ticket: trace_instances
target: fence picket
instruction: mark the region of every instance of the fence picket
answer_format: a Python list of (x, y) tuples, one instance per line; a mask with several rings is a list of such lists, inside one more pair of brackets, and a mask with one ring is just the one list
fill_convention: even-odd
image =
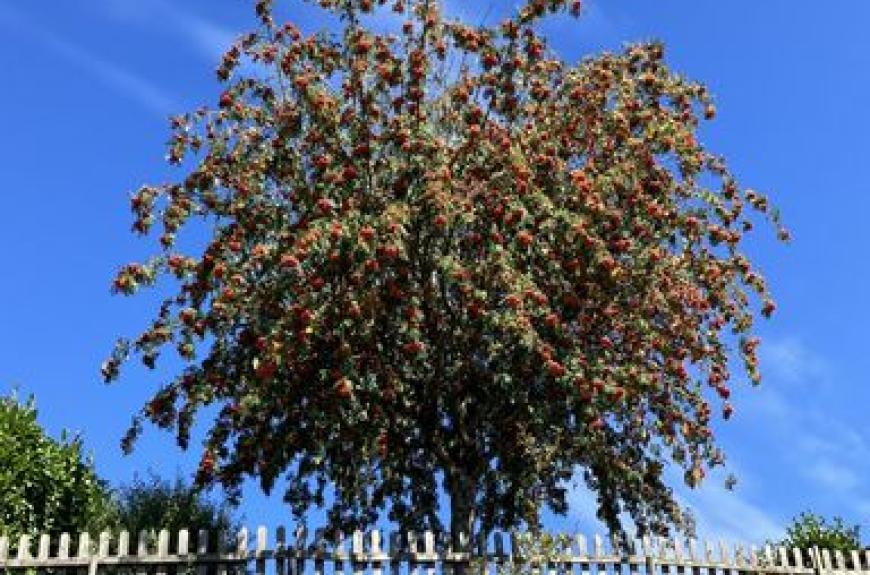
[(674, 569), (677, 575), (685, 575), (684, 558), (685, 552), (682, 539), (676, 536), (673, 541), (673, 549), (674, 561), (676, 565), (675, 569)]
[[(201, 555), (207, 554), (209, 550), (209, 532), (204, 529), (199, 529), (197, 536), (197, 553)], [(196, 570), (196, 575), (207, 575), (207, 566), (204, 564), (199, 564)]]
[(258, 526), (256, 534), (255, 553), (255, 571), (256, 575), (265, 575), (266, 569), (266, 553), (268, 546), (268, 529), (264, 526)]
[(19, 540), (17, 554), (18, 561), (22, 562), (30, 558), (30, 535), (20, 535)]
[[(435, 541), (433, 532), (429, 530), (424, 532), (424, 553), (426, 557), (426, 571), (427, 575), (435, 575), (435, 567), (437, 558), (435, 554)], [(460, 534), (460, 541), (464, 548), (465, 541), (463, 541), (463, 534)]]
[(366, 565), (364, 553), (364, 536), (363, 532), (359, 530), (355, 530), (351, 537), (351, 568), (353, 575), (364, 575)]
[(500, 533), (495, 533), (493, 538), (494, 542), (494, 557), (495, 573), (499, 573), (499, 567), (505, 563), (506, 559), (503, 535)]
[(180, 529), (178, 533), (177, 546), (177, 554), (180, 556), (185, 556), (189, 554), (189, 533), (188, 529)]
[(722, 572), (723, 575), (732, 575), (732, 568), (733, 562), (730, 554), (728, 542), (723, 539), (719, 539), (719, 554)]
[[(322, 528), (315, 531), (314, 538), (314, 575), (324, 575), (324, 565), (325, 549), (324, 532)], [(291, 564), (294, 573), (296, 573), (298, 563), (295, 559)], [(299, 541), (297, 537), (297, 552), (298, 550), (298, 543)]]
[[(157, 557), (162, 559), (168, 556), (169, 552), (169, 533), (167, 529), (163, 529), (158, 532), (157, 549)], [(167, 567), (163, 564), (158, 564), (156, 571), (156, 575), (167, 575)]]
[(746, 575), (746, 571), (744, 567), (747, 562), (746, 557), (744, 553), (744, 549), (742, 544), (737, 541), (734, 545), (734, 563), (736, 575)]
[[(294, 544), (295, 550), (295, 557), (292, 563), (294, 571), (297, 575), (302, 575), (304, 571), (304, 565), (307, 548), (306, 549), (308, 534), (307, 529), (303, 526), (298, 526), (294, 535), (295, 539)], [(323, 552), (323, 547), (321, 546), (321, 555)], [(321, 543), (322, 545), (322, 536), (321, 538)]]
[(661, 537), (657, 538), (658, 548), (658, 561), (662, 575), (667, 575), (670, 573), (669, 556), (669, 551), (673, 545), (667, 538)]
[(759, 564), (758, 551), (755, 545), (750, 545), (749, 550), (749, 564), (753, 571), (758, 568)]
[[(149, 533), (145, 530), (141, 530), (138, 535), (137, 554), (137, 558), (142, 559), (146, 559), (149, 554), (148, 543)], [(139, 565), (136, 571), (136, 575), (148, 575), (145, 564), (140, 561)]]
[(333, 564), (334, 574), (338, 575), (345, 572), (345, 562), (347, 558), (347, 553), (345, 549), (346, 540), (343, 533), (339, 532), (336, 537), (335, 548), (333, 555)]
[(635, 539), (631, 539), (630, 544), (630, 548), (628, 551), (628, 558), (627, 558), (629, 569), (629, 575), (639, 575), (639, 571), (640, 557), (639, 558), (640, 549), (639, 542)]
[(836, 569), (841, 570), (845, 570), (845, 563), (844, 556), (841, 550), (835, 550), (834, 556), (835, 558), (835, 563)]
[(110, 554), (111, 534), (107, 531), (102, 531), (99, 536), (98, 553), (98, 557), (103, 558), (108, 557)]
[(389, 535), (390, 575), (400, 575), (401, 560), (403, 551), (401, 533), (393, 530)]
[(805, 567), (803, 556), (802, 552), (800, 548), (794, 547), (792, 551), (795, 566), (799, 569)]
[(50, 540), (50, 536), (47, 534), (41, 534), (40, 536), (38, 550), (38, 560), (43, 561), (47, 560), (49, 556)]
[(0, 562), (6, 563), (9, 549), (9, 541), (7, 536), (3, 535), (4, 536), (0, 536)]
[(79, 534), (78, 555), (79, 558), (90, 558), (90, 536), (88, 532), (83, 532)]
[(413, 532), (407, 532), (406, 535), (407, 547), (409, 555), (408, 562), (409, 560), (408, 571), (411, 575), (419, 575), (418, 550), (418, 542), (416, 534)]
[(283, 525), (276, 528), (276, 539), (274, 559), (275, 561), (275, 571), (276, 575), (285, 575), (286, 565), (286, 555), (287, 551), (286, 542), (286, 529)]
[(117, 553), (118, 557), (127, 557), (129, 554), (129, 531), (123, 530), (119, 533), (118, 540), (118, 544)]
[(69, 555), (70, 543), (71, 538), (69, 533), (65, 532), (61, 534), (59, 544), (58, 557), (63, 560), (68, 559)]
[(589, 552), (586, 546), (586, 536), (581, 533), (574, 536), (574, 544), (577, 549), (577, 556), (580, 560), (580, 575), (590, 575), (592, 568), (589, 561)]
[(381, 547), (381, 535), (379, 530), (375, 529), (370, 533), (370, 547), (372, 570), (372, 575), (383, 575), (383, 564), (384, 556)]
[(688, 540), (687, 544), (689, 552), (691, 571), (692, 575), (700, 575), (700, 558), (698, 553), (697, 542), (694, 538)]
[[(237, 535), (233, 555), (240, 560), (248, 558), (249, 534), (247, 527), (242, 527)], [(229, 570), (230, 572), (231, 566), (227, 563), (221, 562), (218, 566), (218, 575), (226, 575)], [(231, 572), (235, 573), (235, 565), (233, 565)]]

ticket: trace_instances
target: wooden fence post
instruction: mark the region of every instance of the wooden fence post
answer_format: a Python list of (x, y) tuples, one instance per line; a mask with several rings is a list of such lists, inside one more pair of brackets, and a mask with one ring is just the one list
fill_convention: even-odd
[(642, 541), (645, 563), (646, 575), (655, 575), (656, 571), (656, 565), (651, 540), (649, 536), (644, 536)]

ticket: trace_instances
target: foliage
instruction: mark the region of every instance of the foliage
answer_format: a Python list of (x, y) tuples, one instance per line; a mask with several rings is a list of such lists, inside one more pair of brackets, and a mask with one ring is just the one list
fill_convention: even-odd
[(849, 526), (841, 517), (835, 517), (830, 521), (822, 516), (809, 512), (805, 512), (792, 519), (791, 524), (787, 527), (785, 538), (775, 546), (782, 546), (788, 549), (798, 548), (802, 550), (808, 550), (816, 547), (821, 550), (826, 549), (833, 551), (839, 550), (847, 553), (853, 550), (858, 550), (862, 549), (859, 525)]
[[(232, 507), (226, 502), (218, 503), (208, 498), (206, 494), (180, 477), (171, 482), (151, 472), (146, 478), (136, 476), (132, 482), (121, 486), (114, 494), (116, 514), (113, 520), (116, 529), (125, 529), (134, 534), (144, 531), (154, 534), (161, 529), (166, 529), (173, 534), (184, 528), (191, 534), (191, 541), (195, 541), (199, 531), (203, 529), (209, 531), (211, 552), (217, 550), (216, 542), (220, 541), (224, 547), (231, 545), (241, 526), (234, 517)], [(172, 544), (177, 543), (172, 537)]]
[(0, 533), (9, 535), (89, 531), (105, 522), (111, 513), (110, 493), (104, 482), (98, 479), (91, 459), (83, 456), (81, 439), (64, 432), (59, 440), (49, 437), (37, 421), (37, 410), (33, 397), (21, 404), (15, 394), (0, 397)]
[[(158, 226), (159, 251), (153, 258), (121, 267), (113, 289), (128, 296), (168, 276), (179, 289), (161, 305), (151, 326), (132, 341), (121, 339), (102, 370), (109, 381), (132, 354), (153, 369), (163, 349), (174, 347), (187, 366), (163, 384), (136, 418), (124, 444), (129, 450), (145, 419), (176, 431), (179, 444), (186, 449), (194, 416), (210, 405), (217, 408), (196, 479), (203, 485), (221, 484), (234, 496), (245, 476), (257, 476), (267, 492), (285, 475), (287, 501), (299, 517), (334, 493), (328, 516), (331, 530), (368, 525), (384, 511), (404, 529), (439, 529), (438, 487), (451, 495), (451, 532), (536, 525), (543, 504), (562, 514), (567, 510), (565, 481), (578, 469), (599, 498), (599, 516), (617, 531), (622, 511), (643, 531), (665, 532), (683, 519), (662, 471), (673, 460), (692, 487), (724, 459), (710, 430), (714, 409), (731, 416), (729, 360), (739, 354), (751, 381), (760, 381), (753, 325), (757, 305), (766, 316), (775, 310), (767, 286), (741, 248), (759, 213), (780, 224), (764, 195), (739, 187), (723, 160), (708, 152), (696, 136), (700, 120), (716, 113), (706, 88), (667, 69), (660, 43), (639, 44), (571, 64), (558, 60), (536, 30), (542, 17), (567, 10), (579, 15), (580, 2), (529, 0), (497, 27), (473, 26), (443, 17), (437, 0), (319, 0), (340, 24), (339, 32), (307, 35), (291, 23), (277, 24), (269, 0), (255, 3), (260, 27), (232, 45), (216, 73), (225, 86), (217, 106), (174, 118), (168, 160), (187, 171), (177, 183), (143, 187), (131, 197), (135, 231), (147, 235)], [(369, 13), (390, 9), (405, 21), (394, 35), (366, 28)], [(209, 227), (207, 246), (183, 252), (175, 238), (201, 220)]]
[[(537, 532), (525, 531), (512, 534), (511, 544), (515, 547), (510, 550), (511, 556), (509, 561), (498, 563), (496, 570), (496, 575), (526, 575), (530, 573), (543, 573), (543, 566), (554, 564), (561, 558), (573, 556), (571, 536), (563, 533), (553, 534), (545, 532)], [(488, 558), (475, 556), (471, 560), (471, 566), (470, 573), (484, 573)]]

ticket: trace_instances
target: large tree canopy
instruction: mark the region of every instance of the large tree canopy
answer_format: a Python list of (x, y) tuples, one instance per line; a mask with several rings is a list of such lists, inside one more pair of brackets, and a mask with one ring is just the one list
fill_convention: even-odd
[[(319, 0), (340, 30), (307, 35), (294, 25), (277, 23), (269, 1), (256, 2), (260, 27), (231, 46), (216, 74), (226, 84), (216, 109), (203, 109), (175, 118), (168, 160), (186, 169), (178, 183), (142, 187), (132, 198), (135, 231), (159, 235), (160, 252), (146, 262), (123, 266), (114, 289), (128, 295), (168, 274), (179, 286), (139, 338), (121, 341), (102, 369), (110, 381), (131, 354), (152, 368), (164, 347), (173, 345), (187, 366), (158, 390), (141, 415), (162, 427), (175, 428), (180, 445), (187, 448), (193, 417), (206, 406), (219, 407), (205, 444), (198, 479), (236, 491), (245, 476), (258, 476), (265, 491), (285, 476), (287, 501), (298, 515), (329, 501), (331, 528), (369, 524), (384, 509), (404, 528), (438, 528), (438, 487), (450, 494), (453, 532), (537, 523), (541, 506), (566, 511), (566, 481), (578, 470), (599, 497), (600, 517), (616, 530), (625, 511), (643, 532), (681, 524), (681, 513), (662, 474), (669, 461), (682, 466), (689, 486), (724, 459), (710, 431), (714, 411), (729, 418), (730, 359), (740, 356), (751, 381), (759, 381), (753, 323), (756, 305), (768, 316), (774, 308), (763, 279), (740, 248), (757, 212), (779, 224), (765, 197), (739, 186), (722, 160), (707, 151), (696, 136), (700, 120), (716, 113), (706, 88), (668, 70), (660, 43), (640, 44), (570, 64), (557, 59), (535, 28), (540, 18), (564, 10), (580, 13), (579, 1), (530, 0), (497, 27), (473, 26), (443, 17), (437, 0)], [(201, 251), (182, 253), (174, 239), (195, 221), (204, 221), (212, 234)], [(366, 28), (367, 12), (393, 10), (403, 20), (393, 35)], [(139, 416), (125, 441), (128, 448), (143, 425)]]

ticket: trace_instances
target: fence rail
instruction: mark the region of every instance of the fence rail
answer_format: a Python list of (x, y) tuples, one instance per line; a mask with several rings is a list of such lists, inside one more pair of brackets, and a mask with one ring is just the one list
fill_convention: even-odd
[(309, 543), (305, 529), (298, 529), (289, 542), (286, 529), (279, 527), (271, 544), (266, 527), (258, 527), (252, 541), (246, 528), (237, 533), (234, 549), (214, 551), (216, 541), (205, 531), (198, 531), (195, 543), (187, 530), (178, 531), (174, 540), (166, 529), (155, 535), (144, 531), (138, 534), (134, 553), (129, 532), (102, 533), (93, 541), (88, 533), (77, 534), (73, 553), (73, 536), (62, 533), (56, 540), (45, 534), (35, 538), (26, 535), (16, 538), (0, 537), (0, 569), (7, 573), (58, 572), (82, 574), (129, 572), (138, 575), (171, 575), (188, 572), (198, 575), (241, 573), (288, 575), (343, 575), (349, 566), (352, 575), (424, 575), (451, 574), (472, 566), (486, 573), (497, 572), (499, 567), (527, 566), (533, 575), (839, 575), (870, 574), (870, 550), (841, 551), (792, 549), (705, 543), (658, 538), (633, 541), (622, 547), (597, 535), (588, 540), (582, 535), (571, 536), (569, 547), (547, 557), (524, 555), (515, 537), (496, 534), (483, 545), (477, 545), (474, 554), (454, 552), (448, 544), (431, 532), (400, 534), (393, 532), (384, 540), (380, 531), (356, 532), (349, 537), (327, 542), (318, 534)]

